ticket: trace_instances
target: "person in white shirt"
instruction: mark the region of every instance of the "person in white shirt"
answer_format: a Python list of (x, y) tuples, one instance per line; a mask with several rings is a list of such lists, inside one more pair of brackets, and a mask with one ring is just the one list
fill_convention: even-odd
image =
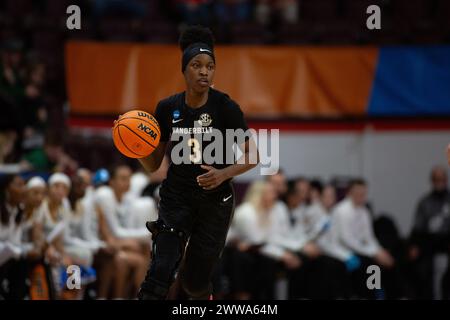
[(316, 202), (320, 202), (321, 195), (324, 187), (322, 182), (318, 179), (314, 179), (310, 181), (310, 197), (309, 195), (311, 205), (315, 204)]
[(51, 269), (45, 261), (44, 258), (47, 247), (44, 231), (44, 226), (45, 210), (49, 208), (43, 204), (47, 194), (47, 185), (44, 179), (38, 176), (29, 179), (26, 185), (26, 190), (24, 204), (24, 217), (21, 224), (22, 228), (22, 242), (31, 248), (27, 257), (28, 267), (28, 278), (30, 285), (29, 291), (30, 293), (30, 299), (50, 299), (54, 298), (55, 291), (52, 291), (52, 283), (48, 280), (52, 274)]
[[(122, 296), (122, 292), (119, 287), (123, 286), (123, 276), (116, 276), (117, 270), (122, 270), (127, 265), (126, 258), (118, 251), (116, 246), (107, 243), (101, 239), (99, 219), (99, 213), (96, 208), (96, 191), (109, 182), (109, 172), (103, 168), (96, 171), (93, 177), (88, 169), (79, 169), (73, 182), (74, 186), (79, 190), (71, 194), (71, 203), (75, 202), (76, 213), (73, 222), (74, 231), (83, 241), (87, 241), (93, 249), (93, 260), (92, 264), (96, 272), (96, 299), (118, 298)], [(117, 293), (116, 288), (119, 288), (120, 293)]]
[[(127, 298), (130, 296), (135, 296), (144, 277), (147, 269), (147, 264), (150, 257), (150, 235), (144, 224), (141, 228), (129, 228), (129, 218), (131, 205), (135, 199), (124, 197), (130, 187), (130, 180), (132, 172), (128, 166), (120, 165), (114, 168), (110, 173), (110, 177), (109, 186), (103, 186), (96, 190), (95, 195), (95, 203), (96, 209), (99, 215), (99, 229), (102, 240), (106, 242), (107, 246), (114, 248), (117, 256), (124, 263), (116, 267), (115, 275), (114, 298)], [(129, 276), (132, 276), (131, 289), (136, 292), (129, 295), (127, 285)]]
[(313, 262), (321, 253), (317, 245), (312, 241), (315, 235), (310, 225), (310, 223), (306, 215), (308, 201), (310, 197), (310, 185), (307, 179), (300, 178), (289, 180), (286, 194), (284, 198), (288, 214), (287, 217), (279, 216), (277, 220), (279, 232), (273, 237), (272, 241), (284, 248), (296, 254), (302, 262), (300, 268), (288, 270), (287, 274), (289, 282), (289, 299), (308, 298), (308, 271), (311, 267)]
[(298, 178), (288, 182), (288, 190), (286, 194), (285, 201), (288, 209), (289, 215), (290, 228), (283, 233), (285, 242), (283, 245), (287, 248), (295, 252), (297, 252), (309, 259), (315, 259), (321, 254), (320, 250), (313, 240), (317, 231), (313, 227), (307, 214), (310, 198), (310, 186), (309, 181), (303, 178)]
[(44, 210), (43, 227), (47, 249), (45, 253), (45, 258), (54, 266), (59, 266), (63, 263), (64, 253), (64, 232), (66, 227), (65, 222), (70, 215), (70, 209), (67, 198), (71, 186), (71, 182), (67, 175), (60, 173), (55, 173), (50, 176), (48, 182), (49, 187), (47, 196), (43, 203)]
[(100, 241), (94, 241), (88, 224), (90, 223), (88, 214), (86, 214), (86, 210), (85, 203), (83, 202), (87, 187), (84, 179), (77, 174), (72, 179), (72, 187), (68, 197), (71, 209), (68, 217), (67, 218), (67, 226), (65, 240), (65, 251), (72, 256), (82, 260), (82, 265), (88, 267), (92, 266), (93, 256), (100, 248), (106, 245)]
[(45, 245), (45, 241), (43, 231), (43, 227), (45, 210), (43, 204), (45, 198), (47, 193), (47, 185), (44, 179), (38, 176), (34, 176), (27, 183), (24, 204), (24, 215), (22, 223), (22, 242), (25, 244), (29, 244), (32, 248), (29, 253), (29, 259), (36, 261), (42, 259)]
[(333, 218), (332, 211), (336, 201), (336, 193), (335, 188), (331, 185), (317, 187), (317, 197), (315, 202), (306, 210), (305, 215), (307, 223), (305, 229), (309, 230), (310, 239), (317, 245), (321, 255), (316, 259), (308, 277), (309, 281), (308, 287), (309, 291), (309, 297), (313, 299), (337, 299), (348, 298), (350, 286), (347, 271), (351, 272), (359, 267), (360, 262), (358, 258), (338, 241), (333, 223)]
[(279, 262), (288, 268), (298, 268), (301, 263), (300, 259), (294, 254), (271, 242), (272, 236), (280, 232), (276, 230), (278, 225), (276, 221), (279, 216), (285, 216), (284, 207), (276, 204), (277, 195), (276, 190), (272, 183), (259, 181), (252, 184), (242, 204), (236, 209), (228, 239), (228, 243), (233, 243), (236, 249), (234, 268), (232, 272), (234, 288), (237, 293), (236, 298), (241, 299), (258, 298), (262, 299), (273, 298), (274, 278)]
[(125, 222), (124, 225), (127, 229), (139, 229), (146, 224), (147, 221), (153, 221), (157, 219), (157, 204), (152, 196), (143, 196), (143, 192), (150, 181), (149, 176), (139, 170), (131, 176), (130, 183), (130, 188), (124, 197), (124, 203), (128, 204)]
[(85, 190), (84, 195), (90, 197), (88, 196), (92, 196), (94, 190), (93, 181), (94, 179), (93, 174), (89, 169), (85, 168), (79, 168), (76, 173), (76, 176), (80, 179), (83, 184), (85, 188)]
[(52, 288), (55, 290), (54, 295), (59, 298), (61, 294), (64, 285), (61, 281), (63, 272), (65, 272), (64, 266), (68, 266), (72, 264), (79, 264), (84, 261), (75, 259), (66, 253), (64, 249), (68, 234), (67, 229), (67, 222), (70, 217), (70, 206), (67, 197), (71, 187), (71, 181), (67, 175), (58, 172), (51, 175), (48, 181), (48, 193), (42, 204), (44, 212), (43, 217), (43, 232), (45, 239), (45, 247), (44, 256), (45, 262), (49, 264), (52, 274), (51, 279), (53, 282)]
[(280, 168), (276, 174), (267, 176), (266, 181), (272, 184), (275, 189), (276, 195), (278, 200), (280, 200), (283, 198), (287, 191), (287, 180), (286, 175), (285, 175), (283, 170)]
[(374, 234), (371, 217), (366, 205), (367, 201), (367, 187), (365, 181), (361, 179), (356, 179), (351, 182), (347, 197), (337, 205), (333, 214), (334, 222), (339, 242), (354, 254), (358, 256), (361, 260), (362, 267), (357, 270), (353, 274), (353, 289), (357, 295), (365, 297), (373, 297), (373, 292), (369, 291), (366, 285), (366, 267), (373, 264), (379, 265), (382, 268), (389, 269), (394, 267), (395, 261), (388, 251), (381, 247)]

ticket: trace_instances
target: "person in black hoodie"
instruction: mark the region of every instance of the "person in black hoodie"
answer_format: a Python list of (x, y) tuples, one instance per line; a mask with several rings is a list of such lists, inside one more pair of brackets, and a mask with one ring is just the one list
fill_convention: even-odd
[[(420, 200), (417, 207), (413, 229), (411, 233), (410, 240), (409, 257), (413, 262), (413, 272), (415, 281), (414, 285), (416, 298), (423, 299), (434, 299), (433, 276), (434, 267), (433, 260), (435, 255), (440, 253), (449, 254), (450, 250), (450, 193), (448, 189), (448, 181), (447, 172), (445, 168), (441, 166), (434, 166), (431, 172), (432, 191)], [(444, 279), (448, 278), (448, 271), (447, 275)]]

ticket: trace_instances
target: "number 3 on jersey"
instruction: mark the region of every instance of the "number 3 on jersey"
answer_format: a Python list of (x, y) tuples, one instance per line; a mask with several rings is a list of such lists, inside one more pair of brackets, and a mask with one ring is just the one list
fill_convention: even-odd
[(188, 141), (188, 146), (191, 147), (190, 161), (194, 163), (198, 163), (201, 162), (201, 158), (200, 145), (197, 139), (193, 138), (190, 138)]

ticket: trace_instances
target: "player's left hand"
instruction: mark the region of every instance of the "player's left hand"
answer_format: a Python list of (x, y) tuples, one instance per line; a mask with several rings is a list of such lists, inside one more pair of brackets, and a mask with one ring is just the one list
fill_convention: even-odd
[(197, 177), (197, 182), (199, 186), (206, 190), (210, 190), (215, 188), (219, 186), (222, 182), (226, 180), (226, 176), (224, 171), (222, 170), (224, 169), (217, 169), (211, 166), (205, 165), (201, 165), (201, 168), (206, 170), (209, 171)]

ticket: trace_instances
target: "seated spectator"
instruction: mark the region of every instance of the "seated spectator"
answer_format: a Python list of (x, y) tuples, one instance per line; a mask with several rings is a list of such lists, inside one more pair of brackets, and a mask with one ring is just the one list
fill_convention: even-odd
[(2, 164), (8, 162), (8, 156), (13, 152), (15, 144), (15, 142), (17, 138), (17, 133), (13, 130), (5, 130), (7, 131), (0, 132), (0, 164)]
[(26, 153), (23, 158), (30, 165), (33, 170), (40, 172), (69, 172), (73, 173), (77, 170), (78, 166), (77, 162), (64, 152), (62, 145), (49, 139), (44, 144), (43, 148), (39, 148), (33, 149)]
[(71, 181), (65, 174), (59, 173), (52, 174), (48, 181), (49, 185), (48, 194), (43, 204), (44, 209), (43, 228), (46, 245), (46, 249), (44, 255), (51, 268), (54, 293), (57, 298), (61, 297), (62, 290), (65, 283), (61, 283), (62, 276), (65, 271), (64, 267), (81, 261), (72, 260), (70, 256), (66, 254), (64, 247), (66, 224), (70, 216), (70, 206), (67, 199), (71, 186)]
[(35, 63), (28, 68), (27, 81), (25, 89), (25, 95), (23, 104), (24, 114), (24, 124), (25, 128), (23, 133), (24, 135), (22, 145), (23, 152), (38, 148), (42, 148), (44, 144), (44, 139), (48, 123), (47, 109), (45, 104), (42, 90), (45, 82), (45, 65), (42, 63)]
[(316, 189), (318, 193), (316, 201), (306, 210), (303, 228), (318, 248), (320, 255), (313, 264), (307, 277), (308, 281), (306, 285), (308, 292), (308, 297), (314, 299), (340, 299), (349, 297), (349, 284), (346, 270), (350, 272), (358, 268), (360, 263), (358, 258), (338, 242), (333, 231), (331, 213), (336, 202), (336, 192), (333, 186), (328, 185)]
[(152, 221), (157, 219), (157, 205), (153, 197), (141, 197), (141, 194), (143, 194), (144, 190), (149, 184), (150, 179), (148, 175), (141, 171), (138, 171), (133, 174), (130, 181), (130, 190), (126, 193), (125, 198), (129, 198), (130, 207), (129, 206), (128, 213), (128, 217), (126, 227), (129, 228), (141, 228), (145, 225), (147, 221)]
[[(132, 297), (136, 296), (137, 292), (146, 272), (149, 259), (149, 252), (150, 234), (144, 225), (140, 228), (128, 228), (129, 210), (130, 204), (124, 196), (130, 187), (131, 169), (127, 166), (119, 165), (112, 170), (109, 185), (100, 187), (96, 192), (95, 197), (95, 205), (100, 217), (99, 222), (99, 228), (102, 240), (106, 242), (108, 246), (114, 247), (117, 254), (123, 257), (126, 264), (122, 266), (122, 270), (116, 270), (117, 281), (114, 290), (114, 298), (129, 298), (128, 291), (133, 290)], [(126, 288), (128, 276), (133, 278), (131, 282), (133, 288)]]
[(386, 272), (394, 267), (395, 261), (389, 252), (380, 245), (374, 235), (371, 217), (366, 205), (367, 199), (367, 187), (365, 181), (361, 179), (355, 179), (351, 184), (348, 192), (348, 196), (336, 206), (334, 214), (334, 221), (339, 240), (346, 248), (359, 257), (362, 267), (352, 273), (352, 279), (353, 291), (358, 297), (369, 298), (384, 298), (383, 291), (379, 290), (371, 291), (366, 286), (367, 275), (366, 270), (369, 265), (378, 265)]
[(13, 100), (13, 102), (16, 107), (14, 115), (13, 119), (18, 122), (20, 122), (21, 111), (18, 107), (22, 101), (24, 94), (24, 86), (22, 58), (23, 54), (23, 42), (17, 39), (6, 40), (2, 45), (2, 52), (0, 68), (0, 91), (8, 94)]
[(321, 181), (317, 179), (315, 179), (310, 181), (310, 204), (312, 205), (317, 202), (320, 202), (321, 197), (323, 189), (323, 185)]
[(24, 299), (27, 295), (27, 286), (25, 282), (27, 274), (27, 264), (25, 259), (30, 249), (28, 246), (24, 246), (21, 241), (22, 235), (21, 223), (23, 218), (23, 208), (22, 208), (25, 189), (25, 184), (23, 179), (17, 175), (7, 175), (2, 177), (0, 188), (0, 298), (19, 300)]
[(0, 133), (0, 173), (10, 174), (22, 172), (30, 169), (29, 164), (25, 161), (19, 161), (19, 149), (17, 146), (18, 135), (16, 131), (12, 130), (7, 130)]
[(272, 175), (268, 175), (266, 179), (268, 182), (272, 184), (275, 189), (275, 191), (277, 195), (277, 200), (282, 200), (287, 190), (287, 179), (285, 174), (283, 170), (281, 168), (276, 174)]
[(47, 194), (47, 183), (40, 177), (37, 176), (32, 178), (27, 182), (24, 204), (24, 215), (22, 223), (22, 243), (28, 243), (32, 248), (29, 254), (29, 259), (37, 261), (43, 258), (44, 242), (43, 226), (45, 210), (43, 204), (45, 198)]
[(214, 8), (215, 14), (219, 23), (225, 25), (247, 21), (251, 17), (252, 11), (252, 6), (251, 1), (247, 0), (220, 0), (214, 2)]
[[(436, 166), (432, 168), (430, 176), (432, 190), (420, 200), (417, 206), (413, 227), (410, 238), (411, 246), (409, 252), (410, 259), (413, 263), (413, 277), (415, 280), (415, 296), (419, 299), (434, 299), (434, 257), (438, 254), (449, 254), (450, 236), (450, 193), (448, 189), (448, 181), (446, 168), (440, 166)], [(450, 292), (450, 288), (446, 288), (446, 293)]]
[(277, 220), (279, 216), (286, 216), (286, 212), (283, 212), (284, 207), (276, 204), (276, 192), (274, 186), (267, 182), (254, 182), (246, 195), (245, 201), (237, 208), (228, 238), (228, 243), (235, 248), (230, 274), (232, 285), (232, 290), (236, 293), (235, 297), (239, 299), (273, 299), (276, 270), (281, 266), (291, 269), (297, 268), (302, 264), (298, 256), (271, 242), (274, 234), (280, 234), (281, 230), (275, 230), (278, 226)]
[(188, 25), (200, 25), (207, 26), (211, 23), (210, 18), (211, 14), (210, 13), (210, 8), (212, 1), (210, 0), (174, 0), (179, 13), (184, 23)]
[(92, 246), (98, 248), (94, 253), (93, 260), (93, 266), (96, 271), (96, 280), (94, 297), (98, 299), (116, 298), (121, 295), (114, 292), (116, 288), (120, 287), (122, 282), (121, 277), (116, 276), (117, 270), (123, 270), (127, 263), (124, 255), (120, 254), (116, 247), (101, 240), (100, 227), (98, 222), (102, 220), (96, 209), (96, 190), (102, 186), (107, 185), (109, 178), (109, 172), (105, 169), (101, 169), (97, 170), (92, 178), (92, 187), (89, 169), (79, 169), (76, 174), (86, 187), (83, 197), (79, 201), (79, 208), (82, 212), (82, 224), (81, 228), (82, 238), (90, 242)]
[(45, 251), (47, 247), (44, 234), (43, 227), (45, 212), (44, 200), (47, 195), (47, 185), (41, 177), (37, 176), (30, 179), (26, 185), (26, 194), (24, 204), (24, 216), (22, 224), (22, 242), (28, 245), (31, 249), (27, 257), (28, 269), (28, 278), (30, 285), (29, 291), (31, 300), (46, 300), (56, 298), (54, 295), (53, 283), (48, 280), (51, 276), (51, 268), (44, 259)]
[(298, 20), (298, 8), (299, 4), (297, 0), (257, 0), (256, 4), (255, 13), (257, 22), (263, 25), (268, 25), (271, 21), (274, 15), (276, 14), (283, 23), (295, 24)]
[(79, 168), (76, 173), (77, 177), (80, 179), (80, 183), (84, 184), (83, 185), (84, 190), (85, 190), (83, 198), (86, 196), (91, 196), (93, 193), (93, 188), (94, 190), (93, 183), (93, 175), (91, 171), (89, 169), (85, 168)]
[(89, 235), (91, 221), (87, 220), (91, 217), (87, 214), (85, 204), (83, 201), (88, 185), (83, 178), (83, 170), (80, 174), (75, 175), (72, 180), (72, 187), (69, 196), (69, 200), (71, 208), (70, 214), (66, 219), (66, 226), (64, 244), (65, 253), (72, 258), (72, 261), (77, 261), (77, 265), (81, 267), (81, 273), (82, 289), (74, 293), (78, 294), (75, 298), (81, 299), (83, 297), (85, 286), (95, 280), (96, 275), (95, 271), (92, 267), (93, 263), (93, 257), (104, 244), (100, 241), (93, 241)]
[(277, 222), (279, 226), (277, 229), (282, 231), (272, 237), (272, 242), (291, 252), (295, 253), (302, 261), (302, 267), (288, 271), (289, 285), (289, 295), (290, 299), (305, 298), (309, 297), (308, 289), (309, 271), (316, 262), (314, 261), (320, 256), (321, 252), (319, 248), (313, 240), (316, 236), (318, 226), (314, 226), (312, 222), (306, 213), (309, 196), (310, 186), (307, 180), (299, 177), (298, 179), (289, 181), (288, 188), (285, 198), (288, 214), (287, 219), (281, 216), (278, 217)]
[(395, 261), (395, 268), (391, 274), (385, 274), (384, 284), (385, 282), (386, 299), (390, 300), (395, 299), (401, 299), (414, 297), (411, 286), (408, 285), (407, 277), (412, 275), (407, 254), (407, 242), (402, 237), (391, 214), (385, 213), (380, 213), (373, 223), (374, 228), (374, 232), (379, 242), (384, 249), (385, 247), (393, 257)]

